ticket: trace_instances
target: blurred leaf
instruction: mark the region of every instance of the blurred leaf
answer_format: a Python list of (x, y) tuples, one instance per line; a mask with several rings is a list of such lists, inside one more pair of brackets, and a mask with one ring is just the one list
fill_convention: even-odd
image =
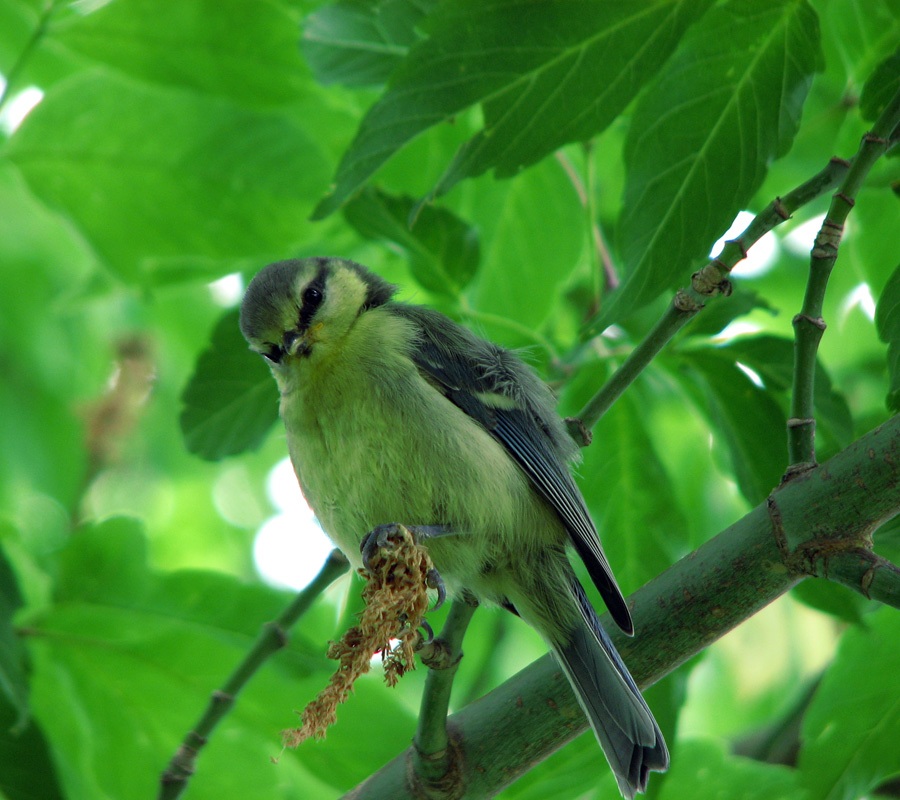
[(665, 776), (657, 800), (680, 800), (685, 797), (694, 800), (720, 800), (724, 798), (740, 798), (744, 800), (797, 800), (802, 796), (795, 772), (787, 767), (765, 763), (729, 754), (722, 741), (694, 739), (678, 742), (672, 754), (672, 763), (669, 773)]
[(895, 48), (900, 34), (900, 4), (895, 0), (867, 0), (864, 7), (856, 0), (815, 0), (814, 4), (822, 20), (826, 61), (829, 67), (836, 67), (841, 85), (851, 93), (858, 93), (865, 80), (869, 79), (877, 64)]
[(802, 741), (798, 764), (802, 783), (807, 790), (809, 799), (851, 800), (868, 795), (883, 782), (900, 774), (900, 698), (897, 691), (897, 665), (900, 661), (900, 617), (894, 609), (885, 608), (867, 617), (867, 628), (852, 628), (844, 635), (834, 661), (826, 672), (803, 722)]
[(242, 104), (256, 106), (283, 104), (297, 99), (307, 80), (307, 73), (296, 47), (297, 27), (295, 16), (283, 4), (268, 2), (248, 4), (242, 0), (194, 0), (161, 6), (153, 0), (101, 3), (95, 11), (69, 14), (51, 26), (50, 35), (66, 47), (90, 59), (107, 64), (136, 78), (231, 98)]
[(426, 128), (449, 119), (477, 103), (482, 103), (486, 128), (461, 151), (436, 191), (443, 192), (463, 177), (476, 176), (495, 166), (499, 175), (511, 175), (568, 142), (584, 140), (606, 127), (656, 72), (677, 43), (685, 28), (705, 10), (706, 3), (670, 1), (661, 3), (599, 4), (583, 0), (537, 5), (526, 0), (506, 0), (488, 5), (474, 0), (444, 6), (428, 19), (428, 39), (412, 47), (402, 65), (394, 72), (387, 91), (363, 119), (355, 139), (339, 166), (333, 191), (316, 207), (315, 218), (325, 217), (343, 204), (393, 153)]
[(13, 625), (13, 616), (23, 603), (16, 576), (1, 545), (0, 547), (0, 696), (0, 702), (14, 712), (14, 716), (5, 727), (0, 727), (4, 732), (11, 729), (16, 734), (21, 734), (28, 722), (28, 686), (24, 653), (19, 637)]
[(8, 0), (0, 5), (0, 74), (7, 76), (26, 49), (31, 38), (37, 26), (44, 0)]
[(878, 65), (872, 75), (865, 83), (860, 99), (860, 112), (863, 118), (871, 122), (875, 121), (893, 97), (900, 89), (900, 48)]
[(674, 60), (641, 98), (634, 113), (625, 150), (627, 177), (618, 237), (627, 275), (590, 329), (597, 332), (628, 315), (670, 287), (687, 281), (696, 261), (706, 256), (713, 242), (730, 224), (762, 184), (769, 163), (788, 152), (798, 128), (803, 105), (814, 73), (822, 68), (817, 17), (805, 0), (732, 0), (711, 10), (686, 36)]
[(454, 298), (467, 286), (478, 269), (480, 257), (480, 249), (477, 231), (454, 213), (446, 209), (434, 206), (423, 206), (409, 225), (415, 204), (411, 198), (395, 197), (376, 189), (366, 188), (343, 209), (346, 219), (362, 236), (375, 240), (384, 240), (400, 247), (408, 257), (413, 275), (422, 286), (432, 292)]
[(0, 695), (0, 791), (5, 800), (66, 800), (60, 787), (48, 744), (43, 732), (33, 720), (22, 726), (17, 710)]
[[(565, 173), (555, 161), (548, 160), (529, 170), (514, 181), (501, 183), (484, 177), (473, 184), (471, 203), (466, 209), (466, 218), (479, 220), (478, 230), (482, 244), (481, 265), (469, 296), (475, 309), (489, 318), (482, 319), (475, 315), (475, 321), (488, 336), (511, 346), (531, 345), (535, 340), (519, 332), (539, 329), (554, 312), (561, 290), (578, 264), (585, 232), (578, 197)], [(512, 321), (508, 326), (498, 323), (495, 318)]]
[(9, 142), (5, 154), (19, 167), (34, 192), (51, 207), (69, 216), (116, 273), (130, 282), (154, 281), (154, 267), (167, 258), (220, 259), (219, 275), (232, 271), (236, 258), (250, 258), (263, 262), (282, 257), (302, 239), (310, 199), (325, 182), (324, 163), (316, 146), (288, 116), (250, 112), (194, 94), (147, 88), (109, 75), (95, 73), (78, 77), (51, 90)]
[(719, 298), (708, 306), (689, 323), (685, 330), (685, 336), (713, 336), (721, 332), (725, 327), (736, 319), (758, 309), (769, 311), (774, 315), (778, 312), (765, 298), (755, 291), (741, 288), (737, 288), (729, 296)]
[(212, 334), (210, 347), (200, 355), (194, 372), (182, 395), (183, 408), (180, 419), (181, 429), (189, 451), (207, 460), (216, 460), (259, 447), (278, 416), (277, 390), (267, 367), (258, 355), (249, 351), (239, 329), (239, 313), (236, 309), (222, 317)]
[[(54, 745), (54, 757), (69, 800), (135, 800), (146, 797), (176, 746), (205, 708), (211, 691), (220, 686), (250, 648), (264, 624), (278, 614), (290, 599), (286, 594), (256, 586), (246, 586), (226, 575), (198, 572), (159, 575), (149, 571), (143, 557), (145, 546), (138, 522), (120, 519), (80, 529), (62, 553), (63, 573), (55, 604), (28, 619), (29, 641), (35, 665), (33, 692), (35, 714)], [(190, 792), (199, 799), (218, 797), (335, 797), (334, 784), (349, 788), (345, 774), (333, 773), (327, 783), (315, 778), (298, 757), (284, 755), (276, 771), (267, 760), (280, 752), (279, 729), (292, 724), (292, 708), (312, 696), (327, 679), (324, 638), (311, 649), (297, 636), (249, 683), (199, 759)], [(382, 689), (369, 709), (375, 719), (392, 713), (390, 695)], [(386, 737), (370, 737), (382, 757), (397, 746)], [(85, 591), (78, 586), (78, 576), (100, 565)], [(65, 687), (66, 701), (59, 703), (59, 687)]]
[(800, 583), (791, 590), (792, 596), (810, 607), (818, 610), (851, 624), (862, 624), (864, 617), (864, 613), (873, 604), (861, 595), (841, 585), (825, 579), (811, 578)]
[(301, 49), (317, 80), (326, 85), (337, 83), (355, 87), (383, 84), (393, 71), (403, 60), (409, 48), (422, 38), (415, 28), (436, 4), (436, 0), (378, 0), (370, 3), (359, 0), (346, 0), (321, 7), (304, 20)]
[(695, 350), (681, 354), (692, 378), (683, 384), (693, 396), (698, 408), (710, 420), (715, 441), (726, 448), (734, 477), (742, 493), (753, 506), (761, 502), (779, 482), (787, 463), (787, 450), (785, 441), (786, 417), (769, 392), (760, 388), (738, 367), (730, 354), (715, 350)]
[(900, 265), (893, 272), (880, 296), (876, 309), (875, 322), (880, 340), (888, 344), (888, 371), (890, 384), (887, 400), (887, 407), (894, 412), (900, 411)]
[[(583, 450), (583, 462), (575, 471), (610, 563), (624, 592), (630, 593), (661, 572), (686, 551), (689, 538), (683, 512), (678, 503), (671, 481), (657, 454), (638, 401), (627, 394), (618, 400), (593, 429), (593, 443)], [(569, 386), (564, 400), (566, 407), (581, 408), (600, 383), (596, 370), (582, 369)]]

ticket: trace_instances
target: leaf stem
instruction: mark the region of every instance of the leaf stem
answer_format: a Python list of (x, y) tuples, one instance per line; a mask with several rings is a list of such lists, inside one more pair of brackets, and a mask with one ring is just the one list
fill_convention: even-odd
[(829, 207), (810, 254), (810, 271), (801, 310), (793, 319), (795, 335), (793, 380), (791, 404), (791, 416), (787, 423), (789, 456), (792, 471), (802, 470), (816, 463), (815, 447), (814, 388), (817, 349), (826, 326), (822, 315), (825, 293), (830, 275), (836, 261), (846, 219), (854, 205), (856, 196), (873, 165), (889, 148), (891, 135), (900, 123), (900, 91), (898, 91), (884, 110), (869, 132), (864, 135), (859, 149)]
[(306, 612), (322, 592), (338, 577), (348, 569), (348, 562), (340, 551), (333, 550), (318, 574), (306, 588), (299, 592), (292, 602), (276, 620), (265, 624), (255, 644), (225, 683), (222, 688), (213, 692), (207, 709), (192, 730), (188, 732), (160, 778), (159, 800), (173, 800), (181, 795), (194, 771), (194, 765), (197, 757), (215, 726), (227, 715), (234, 703), (237, 695), (267, 659), (287, 644), (289, 630)]

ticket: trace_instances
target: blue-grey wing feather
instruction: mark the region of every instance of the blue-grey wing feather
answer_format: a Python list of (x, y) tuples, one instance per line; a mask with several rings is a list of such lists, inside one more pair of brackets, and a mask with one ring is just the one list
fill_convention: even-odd
[[(616, 623), (629, 634), (633, 629), (630, 613), (604, 554), (592, 520), (583, 499), (566, 465), (575, 448), (557, 419), (549, 419), (546, 413), (528, 400), (528, 392), (521, 390), (524, 384), (533, 392), (547, 392), (540, 380), (512, 354), (478, 337), (431, 309), (396, 303), (391, 310), (415, 323), (421, 332), (412, 357), (423, 376), (452, 403), (478, 422), (509, 452), (540, 494), (556, 511)], [(499, 395), (514, 402), (496, 405), (484, 401), (492, 395)]]

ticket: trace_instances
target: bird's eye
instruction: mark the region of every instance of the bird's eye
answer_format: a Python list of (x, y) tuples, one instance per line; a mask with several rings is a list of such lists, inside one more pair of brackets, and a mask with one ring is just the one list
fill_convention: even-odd
[(314, 286), (308, 286), (303, 292), (302, 297), (304, 305), (308, 305), (317, 306), (323, 300), (323, 295), (321, 290)]
[(280, 363), (284, 355), (284, 351), (282, 347), (275, 345), (270, 345), (266, 350), (261, 351), (261, 355), (269, 361), (276, 364)]

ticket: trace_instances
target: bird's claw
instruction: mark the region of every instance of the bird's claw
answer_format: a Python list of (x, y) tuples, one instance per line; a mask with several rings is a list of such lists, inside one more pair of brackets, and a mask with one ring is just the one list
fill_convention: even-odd
[(360, 549), (363, 567), (369, 572), (373, 571), (372, 561), (379, 551), (385, 549), (393, 549), (394, 545), (390, 538), (397, 532), (398, 524), (386, 524), (384, 525), (379, 525), (364, 536), (360, 544)]
[(418, 625), (425, 631), (426, 637), (422, 638), (420, 643), (422, 646), (431, 644), (434, 641), (435, 637), (434, 631), (431, 625), (423, 618)]
[[(370, 572), (374, 571), (372, 561), (381, 550), (389, 550), (394, 548), (393, 538), (400, 526), (396, 523), (392, 523), (378, 526), (365, 535), (360, 544), (360, 549), (363, 567)], [(437, 600), (433, 610), (437, 610), (445, 603), (447, 595), (445, 584), (437, 569), (433, 568), (428, 571), (426, 578), (426, 586), (437, 591)], [(416, 543), (420, 544), (425, 540), (446, 533), (446, 529), (438, 526), (404, 526), (412, 535)]]
[(426, 578), (426, 586), (437, 591), (437, 600), (432, 610), (437, 610), (443, 605), (446, 599), (446, 588), (444, 582), (437, 569), (433, 568), (428, 571)]

